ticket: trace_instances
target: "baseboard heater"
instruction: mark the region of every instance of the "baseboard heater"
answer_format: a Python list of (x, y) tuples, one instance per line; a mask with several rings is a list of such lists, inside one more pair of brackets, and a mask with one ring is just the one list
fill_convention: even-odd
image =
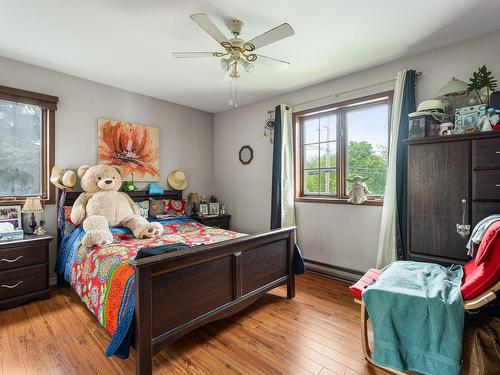
[(348, 281), (357, 281), (360, 277), (364, 275), (365, 271), (362, 271), (345, 267), (329, 264), (309, 259), (304, 259), (307, 269), (323, 274), (341, 279)]

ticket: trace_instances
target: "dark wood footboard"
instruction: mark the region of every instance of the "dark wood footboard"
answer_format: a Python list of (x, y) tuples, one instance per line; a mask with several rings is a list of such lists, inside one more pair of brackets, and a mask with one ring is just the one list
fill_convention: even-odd
[(292, 266), (295, 228), (285, 228), (265, 233), (236, 239), (139, 260), (133, 262), (136, 268), (136, 329), (135, 338), (137, 374), (150, 374), (152, 370), (152, 355), (164, 345), (171, 342), (202, 325), (231, 315), (243, 309), (268, 291), (280, 285), (287, 284), (287, 298), (293, 298), (295, 293), (295, 284)]

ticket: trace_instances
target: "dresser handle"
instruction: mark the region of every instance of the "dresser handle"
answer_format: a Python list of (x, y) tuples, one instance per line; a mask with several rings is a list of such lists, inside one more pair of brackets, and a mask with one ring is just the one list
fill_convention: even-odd
[(21, 255), (14, 259), (8, 259), (2, 258), (0, 261), (9, 263), (13, 263), (18, 261), (19, 260), (23, 258), (23, 256)]
[(13, 285), (4, 284), (3, 283), (0, 287), (5, 288), (11, 289), (15, 288), (20, 285), (23, 284), (24, 281), (20, 281)]
[(494, 186), (499, 187), (500, 187), (500, 184), (497, 184)]

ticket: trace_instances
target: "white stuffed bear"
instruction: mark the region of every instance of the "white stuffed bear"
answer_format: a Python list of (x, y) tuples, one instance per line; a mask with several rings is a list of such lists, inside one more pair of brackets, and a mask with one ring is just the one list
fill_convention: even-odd
[(118, 192), (122, 184), (122, 180), (119, 170), (112, 166), (104, 165), (91, 166), (83, 165), (78, 170), (78, 175), (81, 179), (81, 185), (84, 192), (79, 195), (72, 208), (71, 215), (72, 222), (76, 225), (83, 223), (85, 234), (81, 242), (86, 248), (95, 245), (103, 245), (112, 243), (113, 238), (109, 227), (123, 226), (130, 229), (136, 238), (149, 238), (161, 235), (164, 227), (159, 223), (149, 223), (145, 218), (141, 216), (138, 207), (126, 193)]

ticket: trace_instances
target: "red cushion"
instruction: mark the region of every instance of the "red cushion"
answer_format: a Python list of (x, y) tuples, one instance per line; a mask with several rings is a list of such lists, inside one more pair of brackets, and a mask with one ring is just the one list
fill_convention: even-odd
[(475, 260), (476, 265), (482, 263), (487, 260), (487, 259), (494, 250), (495, 248), (495, 243), (498, 243), (500, 235), (500, 221), (497, 221), (489, 226), (479, 246)]
[(354, 285), (350, 286), (351, 293), (354, 297), (356, 299), (361, 300), (362, 296), (361, 298), (362, 293), (366, 287), (372, 283), (373, 281), (378, 279), (380, 275), (380, 271), (377, 269), (371, 268), (373, 269), (370, 269), (363, 275), (361, 279), (357, 281)]
[(494, 223), (489, 227), (480, 244), (476, 258), (464, 265), (464, 276), (461, 291), (463, 299), (468, 300), (473, 299), (485, 291), (497, 281), (500, 277), (500, 221)]

